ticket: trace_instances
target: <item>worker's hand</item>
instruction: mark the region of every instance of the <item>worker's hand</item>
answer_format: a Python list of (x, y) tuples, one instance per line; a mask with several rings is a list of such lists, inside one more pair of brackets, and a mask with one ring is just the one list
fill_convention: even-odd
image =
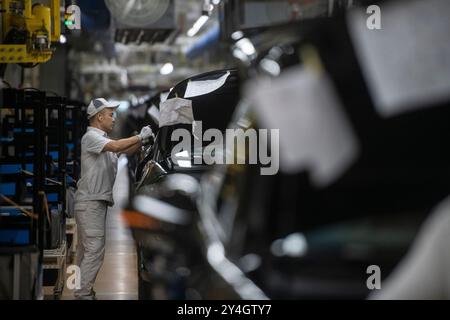
[(151, 137), (153, 137), (153, 133), (150, 126), (146, 126), (142, 128), (140, 133), (137, 136), (140, 138), (141, 142), (142, 142), (150, 138)]

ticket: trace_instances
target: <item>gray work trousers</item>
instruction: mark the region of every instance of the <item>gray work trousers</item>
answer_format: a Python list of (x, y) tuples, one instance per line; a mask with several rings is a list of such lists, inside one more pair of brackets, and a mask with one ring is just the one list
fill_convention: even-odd
[(105, 226), (107, 210), (107, 202), (99, 200), (97, 201), (83, 201), (75, 203), (74, 210), (78, 233), (77, 258), (76, 262), (80, 269), (80, 274), (81, 278), (80, 285), (80, 289), (75, 290), (74, 294), (77, 299), (94, 299), (95, 295), (93, 289), (94, 284), (98, 273), (103, 263), (105, 251)]

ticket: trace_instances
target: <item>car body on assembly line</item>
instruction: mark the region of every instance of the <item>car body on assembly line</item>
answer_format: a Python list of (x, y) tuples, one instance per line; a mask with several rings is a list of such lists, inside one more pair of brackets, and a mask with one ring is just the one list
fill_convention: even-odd
[[(130, 196), (129, 208), (125, 210), (123, 216), (132, 230), (136, 241), (138, 254), (139, 299), (192, 299), (208, 297), (213, 298), (218, 291), (209, 291), (211, 281), (217, 283), (216, 277), (205, 260), (201, 238), (195, 225), (196, 218), (195, 198), (188, 195), (194, 194), (198, 181), (208, 168), (206, 163), (193, 161), (197, 157), (202, 156), (203, 144), (193, 147), (182, 161), (173, 160), (170, 153), (177, 142), (172, 140), (172, 133), (178, 129), (183, 129), (194, 138), (192, 124), (176, 120), (169, 123), (160, 122), (154, 143), (144, 150), (135, 171), (130, 175), (134, 179)], [(178, 99), (188, 100), (192, 107), (193, 120), (201, 122), (204, 129), (212, 128), (224, 131), (230, 121), (239, 99), (239, 80), (236, 70), (221, 70), (206, 73), (184, 80), (172, 88), (165, 102), (159, 104), (159, 115), (164, 113), (164, 107), (172, 101)], [(171, 111), (176, 114), (179, 110), (175, 109)]]

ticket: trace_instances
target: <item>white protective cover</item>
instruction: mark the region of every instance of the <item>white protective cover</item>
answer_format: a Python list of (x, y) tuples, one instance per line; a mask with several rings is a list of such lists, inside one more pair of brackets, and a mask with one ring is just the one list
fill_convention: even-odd
[(160, 114), (159, 127), (161, 127), (179, 124), (192, 124), (194, 120), (193, 112), (192, 107), (192, 101), (187, 99), (179, 98), (173, 98), (167, 100), (160, 104)]

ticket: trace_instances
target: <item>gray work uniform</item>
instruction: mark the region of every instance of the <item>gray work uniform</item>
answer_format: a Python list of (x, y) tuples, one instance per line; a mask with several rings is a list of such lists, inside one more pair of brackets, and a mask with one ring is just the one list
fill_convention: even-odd
[(105, 226), (107, 207), (114, 204), (112, 192), (117, 170), (117, 155), (112, 152), (102, 152), (105, 145), (111, 141), (107, 136), (106, 132), (93, 127), (88, 127), (86, 134), (82, 137), (81, 144), (81, 177), (77, 184), (78, 189), (75, 195), (75, 206), (74, 208), (78, 231), (77, 264), (80, 268), (81, 276), (81, 288), (75, 291), (75, 297), (82, 298), (93, 298), (93, 286), (98, 273), (103, 263), (105, 248)]

